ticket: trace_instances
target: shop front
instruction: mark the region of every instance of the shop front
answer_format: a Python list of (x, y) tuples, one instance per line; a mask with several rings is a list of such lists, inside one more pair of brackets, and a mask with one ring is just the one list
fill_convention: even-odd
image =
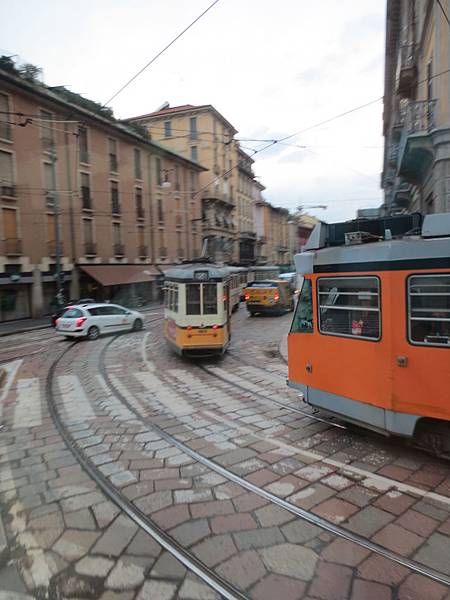
[(153, 265), (111, 265), (78, 265), (80, 270), (80, 297), (88, 297), (100, 302), (111, 302), (131, 308), (143, 308), (157, 301), (157, 288), (156, 281), (160, 273)]

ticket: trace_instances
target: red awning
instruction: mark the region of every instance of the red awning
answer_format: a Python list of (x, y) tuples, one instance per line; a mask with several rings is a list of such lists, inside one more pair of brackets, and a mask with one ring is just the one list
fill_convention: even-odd
[(160, 273), (154, 266), (150, 265), (80, 265), (81, 270), (85, 272), (103, 286), (121, 285), (135, 283), (150, 282), (155, 280)]

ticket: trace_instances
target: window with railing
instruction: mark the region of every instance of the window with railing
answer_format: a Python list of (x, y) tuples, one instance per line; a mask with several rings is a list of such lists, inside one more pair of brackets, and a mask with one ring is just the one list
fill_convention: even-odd
[(162, 200), (161, 198), (158, 198), (157, 205), (158, 219), (159, 223), (164, 223), (164, 214)]
[(191, 146), (190, 151), (191, 156), (191, 160), (195, 162), (198, 162), (198, 150), (197, 146)]
[(82, 208), (85, 210), (91, 210), (92, 208), (91, 192), (90, 183), (90, 175), (87, 173), (80, 173), (81, 185), (81, 192)]
[(52, 152), (54, 149), (54, 140), (53, 117), (52, 113), (44, 110), (40, 110), (39, 114), (41, 119), (40, 127), (41, 131), (41, 140), (42, 146), (44, 151), (48, 152)]
[(164, 135), (166, 138), (171, 137), (172, 134), (171, 121), (165, 121), (164, 124)]
[(191, 117), (190, 120), (190, 138), (193, 139), (197, 139), (198, 132), (197, 131), (197, 117)]
[(0, 138), (6, 140), (11, 140), (11, 121), (12, 121), (10, 113), (9, 96), (3, 93), (0, 93)]
[(112, 138), (108, 138), (109, 161), (109, 164), (110, 172), (114, 172), (114, 173), (118, 172), (118, 167), (117, 144), (117, 140), (116, 140)]
[(143, 195), (142, 189), (140, 188), (136, 188), (135, 191), (135, 199), (136, 211), (136, 215), (138, 219), (144, 219)]
[(142, 179), (141, 155), (141, 151), (138, 149), (134, 149), (134, 175), (136, 179)]
[(367, 277), (356, 276), (352, 277), (318, 278), (317, 283), (319, 322), (319, 331), (323, 334), (377, 341), (381, 338), (381, 318), (379, 281), (378, 277)]
[(180, 184), (179, 167), (180, 166), (176, 165), (174, 167), (174, 187), (175, 191), (180, 191)]
[(89, 163), (89, 158), (88, 137), (88, 131), (87, 127), (83, 126), (79, 126), (78, 131), (79, 158), (81, 163)]
[(408, 281), (408, 338), (411, 343), (421, 345), (446, 347), (450, 349), (450, 273), (446, 274), (441, 274), (409, 276)]
[(13, 154), (9, 152), (0, 150), (0, 191), (2, 196), (15, 196), (14, 179)]
[(162, 170), (161, 159), (158, 157), (156, 157), (155, 162), (156, 173), (156, 177), (157, 185), (161, 186), (163, 182), (162, 177)]
[(110, 184), (111, 196), (111, 209), (113, 214), (120, 214), (121, 211), (120, 206), (119, 190), (119, 186), (118, 182), (114, 181), (113, 180)]
[(43, 162), (44, 185), (45, 195), (45, 200), (46, 206), (50, 208), (54, 206), (55, 201), (54, 176), (54, 165), (50, 162)]

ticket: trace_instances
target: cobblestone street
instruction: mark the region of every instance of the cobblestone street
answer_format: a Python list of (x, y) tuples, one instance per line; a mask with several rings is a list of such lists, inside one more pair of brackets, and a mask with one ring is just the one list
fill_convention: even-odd
[(0, 356), (3, 375), (0, 391), (0, 600), (80, 598), (110, 600), (207, 600), (221, 597), (266, 600), (450, 600), (450, 465), (396, 440), (369, 433), (311, 409), (286, 384), (287, 368), (283, 344), (292, 316), (250, 318), (243, 305), (233, 317), (233, 336), (229, 352), (220, 360), (190, 361), (173, 354), (162, 337), (162, 312), (149, 311), (143, 331), (74, 343), (62, 339), (47, 329), (2, 338)]

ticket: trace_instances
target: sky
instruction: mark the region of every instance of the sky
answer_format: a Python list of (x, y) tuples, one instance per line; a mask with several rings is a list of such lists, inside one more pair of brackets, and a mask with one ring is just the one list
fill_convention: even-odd
[[(384, 68), (385, 1), (378, 0), (220, 0), (207, 14), (111, 103), (116, 117), (123, 118), (151, 112), (167, 101), (173, 106), (184, 104), (212, 104), (238, 131), (237, 137), (248, 154), (264, 146), (264, 142), (246, 140), (277, 139), (302, 131), (287, 141), (255, 155), (254, 172), (266, 188), (264, 195), (271, 203), (294, 210), (300, 204), (310, 213), (330, 222), (354, 217), (358, 208), (378, 206), (382, 201), (380, 174), (382, 166), (382, 103)], [(42, 68), (46, 85), (62, 85), (93, 100), (105, 102), (175, 36), (208, 7), (212, 0), (88, 0), (0, 0), (0, 53), (15, 55)], [(348, 110), (373, 101), (370, 106), (320, 126), (315, 125)], [(326, 205), (326, 209), (307, 208), (314, 205)]]

